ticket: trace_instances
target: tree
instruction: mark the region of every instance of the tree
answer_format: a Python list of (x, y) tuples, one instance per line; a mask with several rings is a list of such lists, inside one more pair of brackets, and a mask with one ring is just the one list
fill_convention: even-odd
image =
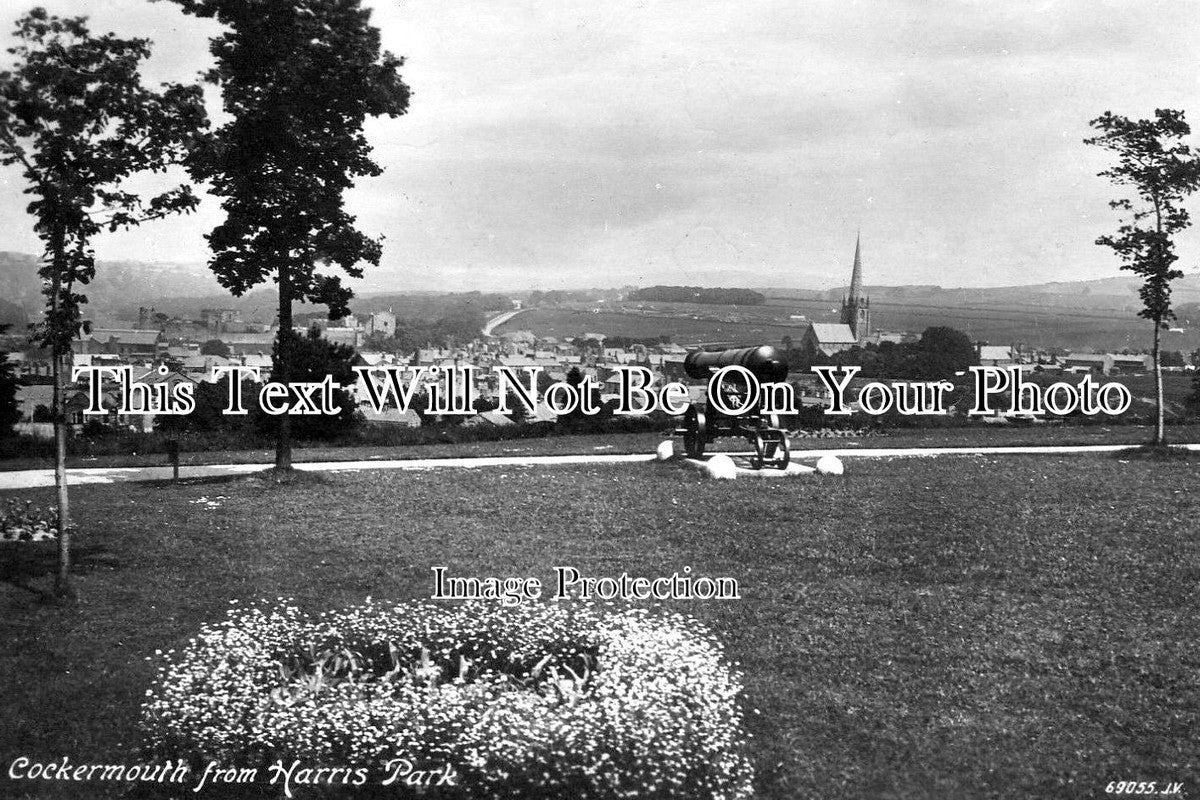
[[(331, 320), (345, 316), (352, 293), (337, 276), (317, 271), (335, 265), (354, 278), (362, 276), (361, 262), (378, 265), (382, 243), (361, 233), (344, 207), (343, 194), (358, 177), (381, 175), (362, 130), (366, 117), (397, 117), (408, 109), (409, 90), (398, 73), (402, 60), (381, 50), (380, 34), (358, 0), (307, 0), (304, 4), (274, 0), (174, 0), (190, 15), (213, 18), (228, 28), (210, 42), (216, 65), (205, 77), (222, 89), (224, 111), (231, 117), (188, 162), (193, 178), (210, 182), (210, 192), (221, 198), (226, 217), (207, 237), (213, 253), (210, 266), (223, 286), (237, 296), (273, 277), (278, 286), (278, 334), (275, 380), (290, 381), (298, 336), (293, 331), (292, 302), (326, 303)], [(276, 469), (291, 469), (291, 420), (283, 416), (276, 439)]]
[(936, 326), (925, 329), (916, 345), (916, 377), (927, 379), (949, 378), (973, 365), (978, 365), (978, 354), (969, 337), (963, 332), (953, 328)]
[(1186, 365), (1186, 361), (1182, 352), (1175, 350), (1165, 350), (1161, 352), (1161, 362), (1164, 367), (1174, 367), (1181, 368)]
[[(355, 352), (352, 347), (326, 340), (314, 326), (306, 336), (295, 336), (291, 341), (290, 355), (294, 357), (291, 375), (294, 382), (322, 383), (328, 375), (339, 386), (352, 385), (357, 377), (352, 368)], [(362, 419), (352, 398), (342, 387), (333, 390), (333, 405), (340, 408), (340, 413), (333, 415), (322, 414), (297, 416), (293, 423), (293, 432), (299, 439), (334, 439), (356, 428)], [(256, 406), (253, 419), (260, 432), (278, 435), (278, 429), (289, 415), (268, 415)], [(280, 354), (278, 340), (274, 354), (275, 364), (271, 375), (274, 381)]]
[(1144, 281), (1139, 292), (1144, 307), (1138, 315), (1152, 322), (1154, 331), (1152, 352), (1156, 387), (1156, 422), (1153, 443), (1165, 444), (1163, 381), (1160, 354), (1161, 331), (1175, 315), (1171, 306), (1171, 282), (1184, 274), (1175, 268), (1174, 235), (1190, 226), (1190, 218), (1181, 203), (1200, 186), (1200, 159), (1182, 139), (1191, 134), (1182, 111), (1157, 108), (1153, 119), (1133, 120), (1107, 112), (1089, 123), (1101, 134), (1083, 141), (1087, 144), (1101, 147), (1117, 155), (1117, 165), (1098, 173), (1118, 186), (1130, 187), (1131, 195), (1111, 201), (1109, 207), (1124, 213), (1115, 235), (1100, 235), (1095, 244), (1111, 248), (1122, 262), (1121, 269), (1132, 271)]
[(530, 413), (515, 391), (509, 390), (506, 395), (506, 404), (509, 410), (508, 417), (515, 423), (521, 423), (526, 421)]
[(211, 339), (204, 342), (200, 347), (200, 355), (212, 355), (224, 358), (228, 358), (231, 352), (228, 344), (219, 339)]
[(16, 34), (19, 44), (9, 51), (18, 59), (12, 71), (0, 72), (0, 166), (18, 165), (32, 199), (27, 208), (44, 248), (40, 271), (48, 308), (35, 338), (51, 351), (56, 458), (55, 474), (60, 518), (60, 554), (54, 595), (63, 599), (74, 595), (70, 580), (70, 517), (65, 473), (66, 423), (63, 400), (63, 366), (72, 341), (84, 327), (79, 310), (87, 298), (77, 290), (96, 274), (91, 241), (98, 235), (172, 213), (192, 210), (198, 201), (188, 185), (181, 185), (145, 200), (124, 188), (124, 180), (141, 172), (160, 172), (181, 160), (207, 122), (200, 87), (166, 84), (159, 92), (142, 87), (139, 68), (150, 52), (148, 40), (91, 35), (83, 17), (58, 18), (36, 8), (18, 20)]
[[(13, 369), (14, 365), (8, 361), (8, 353), (0, 349), (0, 439), (12, 436), (15, 424), (20, 421), (21, 413), (17, 398), (18, 381)], [(10, 326), (0, 324), (0, 335), (4, 334)]]

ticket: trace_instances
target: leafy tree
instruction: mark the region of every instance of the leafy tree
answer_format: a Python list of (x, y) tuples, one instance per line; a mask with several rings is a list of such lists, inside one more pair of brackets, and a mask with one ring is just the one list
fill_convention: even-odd
[(515, 423), (521, 423), (526, 421), (530, 415), (529, 411), (514, 391), (510, 390), (506, 396), (506, 404), (509, 410), (508, 417)]
[[(275, 380), (291, 381), (300, 337), (293, 332), (292, 304), (295, 300), (326, 304), (331, 320), (346, 316), (352, 292), (337, 277), (317, 270), (336, 265), (354, 278), (362, 275), (361, 262), (378, 265), (382, 244), (357, 230), (344, 207), (343, 194), (358, 177), (380, 175), (381, 169), (373, 160), (362, 128), (367, 117), (397, 117), (408, 109), (409, 91), (398, 72), (403, 60), (381, 50), (380, 34), (358, 0), (307, 0), (304, 4), (274, 0), (175, 0), (188, 14), (216, 19), (228, 29), (212, 40), (210, 49), (217, 62), (206, 78), (222, 88), (223, 108), (230, 118), (190, 160), (189, 169), (195, 179), (209, 181), (212, 193), (221, 198), (226, 219), (207, 236), (213, 255), (210, 266), (222, 285), (238, 296), (272, 277), (278, 285), (278, 336)], [(276, 469), (291, 468), (291, 420), (284, 415), (277, 430)]]
[(436, 415), (426, 413), (429, 407), (430, 401), (429, 395), (426, 389), (423, 387), (417, 391), (413, 395), (407, 408), (413, 412), (418, 416), (419, 425), (423, 426), (431, 426), (436, 424)]
[(1132, 271), (1144, 281), (1139, 292), (1144, 307), (1138, 314), (1153, 323), (1153, 355), (1156, 390), (1156, 423), (1153, 443), (1165, 443), (1163, 383), (1160, 355), (1161, 331), (1175, 315), (1171, 306), (1171, 282), (1185, 274), (1175, 267), (1174, 235), (1190, 226), (1189, 214), (1181, 205), (1183, 200), (1200, 186), (1200, 158), (1182, 139), (1191, 133), (1181, 110), (1157, 109), (1153, 119), (1134, 120), (1107, 112), (1089, 123), (1101, 133), (1084, 143), (1103, 148), (1115, 154), (1118, 163), (1098, 174), (1118, 186), (1129, 187), (1130, 195), (1111, 201), (1109, 207), (1123, 213), (1116, 234), (1100, 236), (1095, 243), (1111, 248), (1121, 261), (1121, 269)]
[(1163, 367), (1184, 367), (1186, 363), (1182, 352), (1175, 350), (1165, 350), (1161, 352), (1161, 362)]
[(219, 339), (211, 339), (206, 341), (200, 346), (200, 355), (212, 355), (227, 358), (232, 354), (227, 343)]
[(916, 345), (916, 361), (917, 377), (925, 379), (949, 378), (973, 365), (978, 364), (978, 356), (974, 346), (967, 335), (961, 331), (948, 327), (930, 327), (925, 330)]
[[(155, 420), (155, 426), (158, 431), (174, 434), (226, 431), (234, 435), (250, 433), (251, 424), (247, 415), (224, 414), (224, 410), (228, 404), (231, 378), (227, 374), (215, 382), (199, 382), (194, 389), (195, 408), (191, 413), (176, 415), (158, 415)], [(241, 383), (241, 406), (249, 410), (256, 408), (260, 386), (247, 377)]]
[[(8, 353), (0, 350), (0, 439), (5, 438), (12, 435), (16, 423), (20, 421), (21, 411), (16, 397), (18, 385), (18, 381), (13, 369), (14, 365), (8, 361)], [(0, 335), (3, 335), (9, 326), (0, 324)]]
[(581, 356), (587, 358), (589, 354), (602, 355), (605, 346), (604, 342), (593, 337), (587, 336), (581, 333), (574, 338), (574, 345)]
[(83, 329), (80, 308), (87, 298), (77, 290), (95, 276), (92, 241), (97, 235), (196, 207), (197, 199), (186, 184), (146, 199), (124, 188), (125, 179), (142, 172), (158, 172), (181, 160), (206, 123), (200, 87), (169, 84), (156, 91), (142, 87), (139, 65), (150, 53), (148, 39), (119, 39), (113, 34), (92, 36), (83, 17), (57, 18), (38, 8), (18, 20), (15, 34), (19, 44), (10, 50), (17, 60), (11, 71), (0, 72), (0, 165), (20, 167), (31, 201), (27, 207), (44, 248), (40, 271), (48, 310), (35, 335), (41, 345), (50, 348), (53, 367), (53, 411), (56, 445), (55, 473), (60, 517), (60, 559), (55, 588), (56, 597), (73, 596), (70, 580), (70, 515), (65, 477), (66, 423), (63, 400), (63, 363), (72, 341)]
[(707, 304), (763, 305), (766, 299), (763, 294), (749, 289), (729, 288), (709, 288), (690, 286), (669, 286), (658, 285), (632, 291), (628, 296), (629, 301), (680, 302)]
[(494, 398), (487, 396), (479, 396), (472, 402), (472, 408), (478, 413), (484, 413), (496, 410), (498, 407), (498, 403)]
[[(583, 412), (581, 402), (571, 413), (559, 415), (557, 422), (561, 425), (574, 426), (578, 425), (584, 421), (586, 416)], [(565, 383), (573, 388), (577, 392), (581, 391), (580, 388), (584, 381), (585, 375), (581, 369), (577, 366), (573, 366), (566, 372)], [(539, 390), (539, 394), (543, 390)]]
[[(331, 342), (321, 336), (320, 331), (314, 327), (304, 336), (293, 336), (290, 341), (289, 355), (294, 359), (291, 368), (291, 382), (323, 382), (328, 375), (339, 386), (352, 385), (357, 377), (351, 368), (356, 354), (351, 346)], [(350, 393), (338, 387), (333, 392), (333, 405), (340, 408), (340, 413), (333, 415), (296, 415), (291, 422), (296, 438), (323, 440), (334, 439), (355, 429), (362, 421)], [(256, 406), (252, 414), (259, 432), (278, 436), (278, 430), (290, 415), (268, 415)], [(280, 356), (279, 341), (273, 354), (275, 362), (272, 373), (273, 380), (277, 373)]]

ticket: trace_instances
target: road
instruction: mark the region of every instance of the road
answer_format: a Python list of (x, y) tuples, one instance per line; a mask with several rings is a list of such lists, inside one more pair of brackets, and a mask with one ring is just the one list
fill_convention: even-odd
[(497, 315), (486, 322), (481, 331), (484, 337), (492, 336), (492, 331), (497, 327), (503, 324), (524, 311), (529, 309), (517, 309)]
[[(306, 471), (348, 472), (370, 470), (423, 470), (447, 468), (521, 467), (584, 464), (614, 464), (648, 462), (655, 459), (654, 454), (612, 455), (591, 455), (525, 456), (315, 462), (294, 464), (295, 469)], [(952, 455), (1073, 455), (1110, 453), (1138, 449), (1141, 445), (1084, 445), (1074, 446), (871, 448), (851, 448), (793, 451), (792, 458), (796, 462), (813, 461), (828, 454), (843, 459), (933, 457)], [(80, 468), (67, 470), (69, 485), (157, 481), (170, 480), (173, 472), (169, 466), (161, 467)], [(247, 475), (270, 468), (265, 464), (231, 464), (180, 467), (180, 477), (184, 479)], [(0, 491), (53, 486), (53, 469), (0, 472)], [(1200, 444), (1178, 444), (1171, 447), (1200, 452)]]

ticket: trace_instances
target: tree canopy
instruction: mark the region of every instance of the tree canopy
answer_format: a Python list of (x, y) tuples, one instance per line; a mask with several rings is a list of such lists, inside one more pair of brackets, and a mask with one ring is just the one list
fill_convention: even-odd
[(1144, 305), (1139, 315), (1160, 325), (1174, 316), (1171, 307), (1171, 281), (1184, 275), (1173, 266), (1178, 258), (1174, 251), (1173, 235), (1190, 226), (1190, 216), (1180, 203), (1200, 186), (1200, 160), (1183, 138), (1191, 133), (1182, 111), (1158, 108), (1153, 119), (1134, 120), (1107, 112), (1090, 123), (1102, 133), (1084, 141), (1116, 154), (1117, 164), (1099, 173), (1119, 186), (1130, 187), (1133, 196), (1115, 199), (1109, 203), (1111, 208), (1125, 213), (1115, 235), (1105, 233), (1095, 243), (1111, 248), (1122, 261), (1121, 269), (1132, 271), (1144, 280), (1140, 295)]
[(18, 60), (11, 71), (0, 72), (0, 165), (19, 165), (31, 200), (27, 208), (45, 248), (41, 271), (50, 312), (39, 330), (39, 340), (59, 353), (66, 352), (81, 326), (80, 305), (87, 300), (75, 288), (90, 281), (96, 271), (90, 241), (98, 234), (195, 207), (198, 201), (187, 183), (146, 198), (123, 187), (125, 179), (142, 172), (160, 172), (181, 161), (207, 124), (199, 85), (166, 84), (159, 92), (141, 85), (140, 63), (150, 55), (149, 40), (90, 34), (84, 17), (58, 18), (37, 7), (17, 22), (18, 45), (10, 50)]
[[(21, 417), (21, 412), (17, 399), (18, 382), (14, 370), (14, 365), (9, 361), (7, 352), (0, 350), (0, 440), (13, 434), (14, 427)], [(0, 335), (7, 331), (8, 325), (0, 325)]]
[[(227, 27), (209, 43), (216, 63), (205, 78), (220, 87), (227, 121), (190, 154), (189, 168), (193, 178), (207, 182), (211, 193), (221, 198), (225, 219), (206, 236), (213, 254), (210, 265), (220, 284), (238, 296), (273, 277), (279, 288), (279, 344), (276, 349), (275, 379), (287, 383), (300, 346), (293, 331), (292, 301), (326, 304), (331, 320), (347, 316), (352, 292), (329, 267), (339, 268), (350, 277), (362, 277), (361, 263), (379, 264), (382, 244), (359, 230), (345, 207), (344, 194), (358, 178), (381, 175), (362, 128), (367, 117), (403, 115), (408, 108), (409, 90), (398, 73), (403, 60), (381, 49), (381, 37), (359, 0), (173, 0), (191, 15), (213, 18)], [(286, 415), (280, 419), (276, 448), (276, 469), (291, 468), (291, 419)]]
[(158, 92), (141, 85), (140, 64), (150, 53), (148, 39), (121, 39), (113, 34), (92, 35), (83, 17), (58, 18), (37, 7), (17, 21), (14, 68), (0, 73), (0, 166), (18, 165), (32, 201), (26, 206), (44, 250), (39, 270), (47, 309), (36, 335), (41, 344), (51, 349), (60, 555), (54, 595), (65, 599), (75, 595), (70, 579), (70, 519), (66, 473), (66, 428), (63, 398), (63, 360), (83, 326), (80, 309), (87, 297), (78, 290), (96, 275), (92, 239), (105, 230), (112, 231), (173, 213), (192, 210), (198, 202), (189, 185), (182, 184), (146, 199), (127, 188), (126, 179), (145, 172), (162, 172), (185, 157), (207, 125), (200, 87), (166, 83)]
[(636, 290), (628, 294), (628, 299), (634, 301), (681, 302), (704, 304), (753, 305), (764, 305), (766, 297), (760, 293), (749, 289), (735, 288), (712, 288), (689, 286), (673, 286), (657, 285)]
[(221, 284), (237, 296), (272, 277), (281, 284), (281, 302), (296, 300), (328, 304), (331, 319), (346, 316), (352, 292), (341, 284), (341, 277), (317, 271), (323, 266), (339, 266), (351, 277), (361, 277), (361, 262), (378, 264), (382, 245), (355, 228), (355, 219), (345, 210), (343, 194), (358, 177), (381, 175), (362, 130), (366, 117), (402, 115), (408, 107), (409, 90), (398, 75), (402, 59), (381, 50), (380, 34), (357, 0), (310, 0), (301, 4), (276, 0), (175, 0), (188, 14), (214, 18), (228, 27), (209, 46), (217, 64), (205, 77), (221, 88), (224, 111), (231, 116), (189, 159), (192, 176), (209, 183), (211, 193), (221, 198), (227, 218), (207, 236), (214, 255), (210, 264)]
[(201, 355), (212, 355), (227, 358), (231, 355), (231, 350), (226, 342), (220, 339), (210, 339), (201, 344), (199, 351)]
[(1086, 144), (1100, 147), (1115, 155), (1117, 163), (1098, 174), (1118, 186), (1128, 188), (1129, 194), (1111, 201), (1109, 207), (1122, 213), (1116, 233), (1099, 236), (1095, 243), (1112, 249), (1121, 262), (1121, 269), (1135, 272), (1143, 281), (1139, 291), (1143, 306), (1138, 315), (1154, 323), (1153, 354), (1156, 379), (1157, 420), (1154, 441), (1161, 444), (1165, 438), (1163, 396), (1160, 353), (1161, 329), (1175, 316), (1171, 303), (1171, 283), (1185, 274), (1176, 267), (1174, 236), (1191, 225), (1190, 217), (1181, 202), (1200, 187), (1200, 158), (1184, 140), (1191, 132), (1181, 110), (1156, 109), (1153, 119), (1134, 120), (1107, 112), (1091, 121), (1091, 126), (1099, 131), (1099, 135), (1085, 140)]

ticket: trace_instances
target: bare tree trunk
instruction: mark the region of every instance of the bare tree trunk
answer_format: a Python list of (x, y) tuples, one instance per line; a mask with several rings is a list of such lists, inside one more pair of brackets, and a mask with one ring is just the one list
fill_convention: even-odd
[[(63, 364), (64, 355), (56, 337), (52, 344), (52, 411), (55, 439), (55, 482), (58, 504), (59, 563), (55, 581), (54, 596), (61, 600), (74, 600), (75, 592), (70, 573), (71, 567), (70, 545), (71, 541), (68, 487), (66, 471), (67, 423), (64, 395)], [(51, 313), (51, 326), (56, 325), (62, 284), (63, 260), (65, 256), (61, 233), (54, 237), (51, 256), (53, 260), (54, 278), (52, 282)]]
[[(294, 334), (290, 290), (289, 271), (287, 265), (281, 265), (279, 271), (279, 305), (278, 318), (279, 324), (276, 371), (280, 374), (272, 374), (272, 380), (287, 383), (290, 371), (290, 361), (293, 349), (291, 339)], [(284, 414), (279, 417), (279, 426), (276, 441), (276, 452), (275, 469), (279, 471), (292, 470), (291, 415)]]
[(1164, 389), (1160, 355), (1161, 323), (1155, 321), (1153, 344), (1153, 357), (1155, 378), (1156, 400), (1156, 422), (1153, 443), (1159, 446), (1165, 444)]

